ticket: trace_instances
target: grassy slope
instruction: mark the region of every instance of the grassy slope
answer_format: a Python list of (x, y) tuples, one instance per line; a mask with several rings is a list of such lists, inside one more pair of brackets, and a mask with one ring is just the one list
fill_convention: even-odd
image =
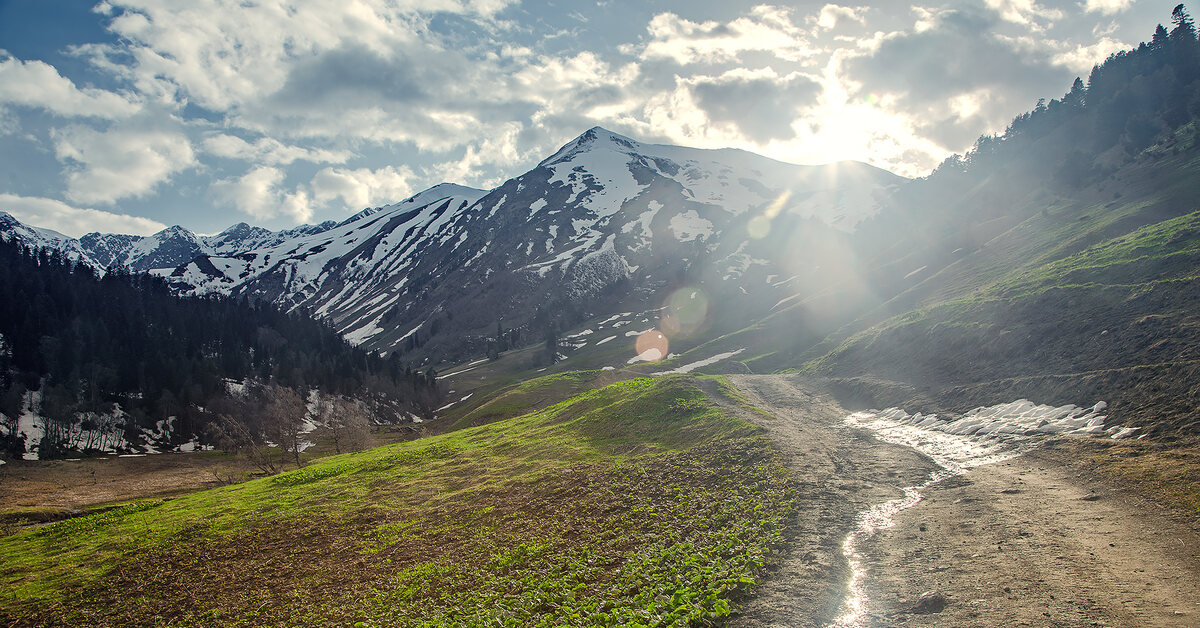
[(1199, 428), (1193, 411), (1200, 402), (1200, 356), (1196, 351), (1200, 337), (1200, 214), (1194, 212), (1200, 187), (1200, 156), (1150, 152), (1096, 189), (1080, 193), (1077, 198), (1049, 200), (1043, 212), (1027, 212), (1031, 216), (833, 337), (797, 359), (809, 372), (844, 377), (866, 374), (917, 384), (956, 410), (1026, 395), (1050, 402), (1109, 400), (1119, 420), (1138, 423), (1164, 433), (1189, 433)]
[(412, 442), (322, 460), (297, 471), (166, 501), (148, 501), (23, 532), (0, 540), (0, 623), (23, 625), (398, 625), (683, 625), (726, 615), (762, 570), (793, 512), (787, 475), (756, 427), (716, 411), (688, 378), (634, 379), (591, 391), (531, 414)]

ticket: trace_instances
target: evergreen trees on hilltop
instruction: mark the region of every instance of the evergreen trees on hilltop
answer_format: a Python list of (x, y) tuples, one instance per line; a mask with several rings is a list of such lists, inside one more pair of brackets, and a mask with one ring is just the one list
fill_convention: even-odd
[[(1200, 45), (1193, 19), (1182, 3), (1173, 9), (1171, 30), (1159, 24), (1149, 43), (1142, 42), (1137, 48), (1116, 53), (1092, 69), (1086, 83), (1078, 77), (1062, 99), (1040, 100), (1032, 111), (1017, 116), (1000, 136), (981, 136), (966, 155), (954, 155), (939, 165), (932, 178), (993, 171), (997, 168), (1017, 168), (1033, 173), (1048, 173), (1062, 183), (1072, 186), (1082, 185), (1200, 117)], [(1193, 128), (1189, 148), (1200, 146), (1200, 137)]]
[[(313, 388), (335, 395), (382, 394), (426, 415), (439, 400), (436, 382), (429, 374), (412, 371), (395, 358), (387, 359), (355, 348), (329, 328), (304, 313), (285, 313), (270, 305), (217, 298), (180, 298), (172, 295), (164, 281), (148, 275), (113, 272), (100, 277), (89, 266), (73, 263), (57, 252), (28, 250), (14, 243), (0, 240), (0, 425), (0, 447), (15, 455), (24, 449), (14, 428), (31, 392), (40, 392), (40, 414), (46, 418), (47, 437), (38, 451), (42, 458), (64, 453), (56, 449), (103, 449), (106, 443), (91, 443), (100, 434), (124, 433), (126, 443), (143, 428), (153, 431), (167, 418), (172, 416), (175, 443), (200, 436), (215, 419), (206, 409), (228, 394), (227, 380), (257, 380), (305, 394)], [(114, 415), (114, 403), (126, 415), (125, 424), (97, 432), (95, 422)]]

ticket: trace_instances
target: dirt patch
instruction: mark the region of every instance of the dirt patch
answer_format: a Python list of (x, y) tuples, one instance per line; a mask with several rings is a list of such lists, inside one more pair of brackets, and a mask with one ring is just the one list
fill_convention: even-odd
[(847, 414), (823, 382), (796, 376), (752, 375), (729, 375), (728, 379), (756, 406), (769, 411), (763, 414), (732, 403), (726, 408), (767, 429), (771, 438), (790, 459), (790, 468), (799, 487), (798, 515), (789, 535), (787, 551), (777, 571), (762, 586), (731, 625), (745, 627), (788, 626), (825, 626), (837, 616), (850, 578), (847, 562), (842, 554), (842, 544), (858, 512), (870, 504), (903, 496), (900, 487), (918, 482), (932, 470), (932, 464), (912, 450), (880, 442), (863, 432), (848, 429), (841, 421)]
[(215, 453), (178, 453), (126, 458), (111, 456), (71, 461), (65, 460), (43, 461), (12, 461), (0, 467), (0, 514), (26, 510), (68, 513), (97, 505), (119, 501), (170, 495), (207, 488), (241, 478), (252, 470), (248, 465), (231, 457)]
[[(870, 569), (868, 584), (873, 612), (868, 625), (957, 626), (1194, 626), (1200, 624), (1200, 537), (1195, 529), (1148, 507), (1144, 502), (1064, 467), (1054, 456), (1035, 452), (1021, 457), (976, 469), (930, 488), (921, 504), (899, 515), (896, 526), (878, 533), (869, 541)], [(921, 595), (934, 590), (946, 599), (944, 610), (934, 613), (918, 613)]]

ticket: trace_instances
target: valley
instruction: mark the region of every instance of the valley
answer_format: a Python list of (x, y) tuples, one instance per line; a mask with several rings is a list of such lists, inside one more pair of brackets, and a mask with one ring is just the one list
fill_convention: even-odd
[[(1148, 42), (1131, 48), (1111, 38), (1073, 55), (1110, 53), (1061, 95), (988, 130), (960, 154), (926, 143), (942, 161), (898, 174), (827, 149), (830, 163), (801, 165), (714, 143), (740, 126), (699, 125), (694, 147), (631, 115), (544, 115), (449, 155), (437, 140), (384, 147), (342, 138), (304, 150), (264, 136), (252, 144), (210, 119), (190, 130), (198, 139), (163, 176), (211, 178), (186, 190), (217, 217), (246, 214), (275, 229), (239, 222), (215, 233), (0, 191), (0, 352), (0, 626), (344, 626), (358, 628), (468, 626), (685, 626), (882, 628), (889, 626), (1190, 626), (1200, 624), (1200, 82), (1200, 40), (1182, 4)], [(946, 23), (975, 25), (969, 40), (1011, 44), (991, 27), (1025, 20), (1017, 9), (990, 22), (924, 7), (912, 34), (879, 32), (830, 58), (828, 74)], [(941, 137), (975, 134), (999, 89), (957, 95), (950, 110), (911, 113), (909, 135), (942, 124)], [(52, 130), (40, 158), (66, 160), (64, 197), (118, 210), (102, 196), (80, 196), (89, 149), (66, 145), (92, 131)], [(699, 33), (692, 45), (746, 24), (684, 23), (662, 13), (652, 34)], [(808, 84), (804, 53), (787, 76), (741, 68), (711, 79)], [(875, 9), (828, 6), (806, 28), (865, 23)], [(902, 106), (901, 95), (845, 93), (847, 113)], [(665, 102), (713, 105), (714, 87), (695, 78)], [(9, 114), (5, 76), (40, 70), (0, 51), (0, 117)], [(464, 28), (441, 14), (386, 21), (390, 27)], [(140, 234), (85, 232), (81, 225), (136, 225)], [(122, 186), (128, 199), (149, 204), (155, 186)], [(542, 50), (505, 48), (506, 63), (541, 55)], [(63, 220), (68, 236), (17, 215)], [(797, 138), (818, 135), (822, 124), (787, 124)], [(399, 94), (411, 80), (366, 72), (372, 85), (395, 80)], [(444, 111), (417, 126), (466, 119)], [(200, 99), (163, 118), (209, 109)], [(780, 147), (781, 138), (726, 146)], [(237, 165), (250, 154), (263, 163), (243, 173)], [(738, 92), (736, 109), (762, 103)], [(522, 22), (495, 20), (495, 33)], [(17, 137), (5, 118), (0, 137)]]

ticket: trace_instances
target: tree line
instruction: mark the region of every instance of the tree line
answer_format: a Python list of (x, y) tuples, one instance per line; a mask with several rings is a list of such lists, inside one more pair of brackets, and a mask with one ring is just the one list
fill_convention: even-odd
[[(934, 179), (993, 172), (998, 168), (1020, 168), (1029, 172), (1046, 172), (1065, 185), (1080, 186), (1096, 180), (1164, 137), (1200, 118), (1200, 47), (1194, 21), (1182, 3), (1173, 9), (1170, 30), (1159, 24), (1150, 41), (1141, 43), (1137, 48), (1114, 53), (1093, 68), (1086, 83), (1078, 76), (1069, 90), (1061, 99), (1039, 100), (1033, 110), (1016, 116), (1001, 135), (982, 135), (965, 155), (954, 155), (944, 161), (930, 178)], [(1200, 144), (1200, 137), (1192, 129), (1190, 149)]]
[(330, 328), (304, 312), (285, 312), (268, 303), (215, 297), (182, 298), (171, 293), (164, 279), (117, 269), (102, 274), (53, 250), (33, 250), (12, 242), (0, 242), (0, 449), (17, 456), (26, 446), (17, 429), (17, 419), (28, 407), (31, 393), (37, 393), (46, 432), (38, 451), (42, 458), (58, 457), (73, 451), (102, 450), (116, 442), (137, 443), (148, 430), (162, 432), (169, 418), (173, 444), (203, 438), (218, 416), (212, 411), (230, 396), (231, 382), (253, 382), (289, 390), (304, 398), (312, 388), (333, 396), (375, 396), (388, 399), (391, 411), (430, 417), (441, 399), (435, 372), (412, 369), (395, 354), (387, 358), (354, 347)]

